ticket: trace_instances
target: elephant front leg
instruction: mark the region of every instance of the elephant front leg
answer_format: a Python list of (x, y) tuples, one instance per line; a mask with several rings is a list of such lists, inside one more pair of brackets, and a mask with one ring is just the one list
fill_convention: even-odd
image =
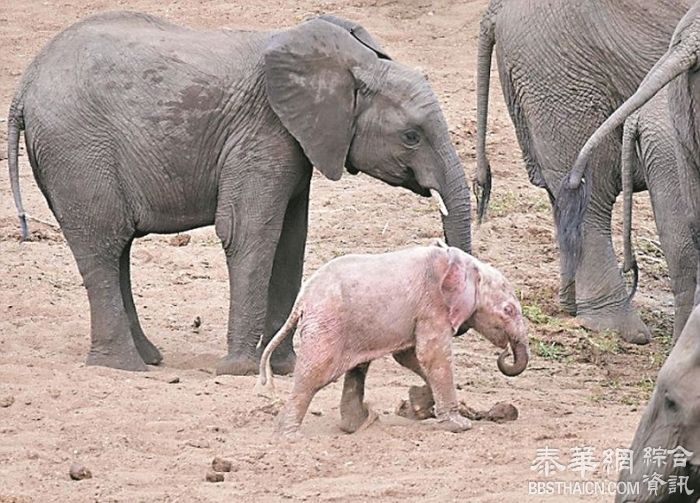
[(217, 374), (252, 375), (258, 372), (259, 359), (256, 353), (256, 347), (264, 330), (269, 287), (274, 255), (281, 231), (283, 215), (269, 219), (255, 215), (256, 208), (261, 209), (260, 203), (250, 203), (247, 211), (231, 212), (217, 217), (216, 230), (224, 245), (229, 275), (230, 289), (229, 321), (227, 335), (228, 355), (218, 362), (216, 370)]
[(419, 364), (433, 393), (435, 404), (435, 414), (438, 426), (449, 431), (456, 432), (464, 431), (471, 428), (471, 422), (459, 413), (453, 371), (451, 343), (452, 333), (447, 330), (440, 334), (430, 333), (428, 326), (424, 331), (418, 326), (416, 334), (416, 356)]
[[(289, 203), (284, 219), (282, 231), (275, 254), (267, 302), (268, 306), (262, 343), (258, 349), (259, 356), (271, 339), (284, 323), (289, 315), (301, 285), (302, 279), (304, 255), (308, 224), (308, 208), (309, 186)], [(276, 375), (285, 375), (293, 372), (296, 359), (293, 348), (293, 337), (287, 337), (273, 353), (271, 359), (272, 369)]]

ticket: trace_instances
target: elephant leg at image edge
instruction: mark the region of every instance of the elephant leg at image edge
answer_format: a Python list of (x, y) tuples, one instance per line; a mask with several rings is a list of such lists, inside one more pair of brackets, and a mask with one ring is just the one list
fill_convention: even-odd
[[(601, 205), (594, 197), (590, 204), (584, 225), (581, 263), (576, 271), (575, 286), (577, 299), (576, 316), (583, 326), (589, 329), (599, 331), (609, 330), (617, 332), (627, 342), (638, 344), (647, 344), (651, 337), (649, 330), (629, 302), (628, 295), (613, 249), (610, 234), (610, 223), (612, 204)], [(595, 209), (600, 213), (592, 217)]]
[(145, 335), (140, 324), (133, 299), (130, 274), (130, 254), (133, 241), (132, 239), (127, 244), (122, 252), (120, 259), (120, 286), (125, 308), (129, 321), (132, 336), (137, 350), (146, 364), (157, 365), (162, 362), (162, 356), (160, 352)]
[(349, 433), (353, 433), (363, 428), (368, 426), (377, 419), (377, 415), (364, 404), (364, 397), (365, 379), (370, 363), (366, 362), (346, 372), (345, 377), (340, 407), (341, 421), (340, 427), (342, 431)]
[[(285, 216), (282, 233), (276, 250), (268, 295), (265, 331), (257, 353), (259, 357), (271, 339), (284, 323), (289, 315), (298, 294), (302, 281), (304, 254), (307, 235), (308, 221), (309, 187), (307, 182), (307, 187), (289, 203)], [(293, 349), (293, 336), (284, 339), (280, 345), (272, 354), (271, 363), (274, 373), (278, 375), (285, 375), (293, 372), (296, 358)]]

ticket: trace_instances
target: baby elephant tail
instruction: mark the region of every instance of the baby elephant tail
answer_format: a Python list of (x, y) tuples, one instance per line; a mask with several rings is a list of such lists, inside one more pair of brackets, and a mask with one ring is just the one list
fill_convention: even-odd
[(272, 377), (272, 370), (270, 360), (273, 352), (287, 336), (294, 332), (303, 313), (302, 302), (303, 286), (288, 318), (283, 325), (270, 341), (263, 352), (260, 361), (259, 378), (258, 385), (268, 389), (273, 388)]

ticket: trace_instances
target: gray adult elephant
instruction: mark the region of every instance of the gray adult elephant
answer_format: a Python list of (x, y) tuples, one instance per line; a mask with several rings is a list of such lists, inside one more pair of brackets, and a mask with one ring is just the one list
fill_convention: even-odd
[[(617, 109), (591, 136), (583, 147), (563, 185), (578, 200), (574, 205), (578, 210), (570, 213), (568, 217), (568, 231), (573, 248), (585, 246), (576, 230), (586, 213), (586, 202), (590, 197), (591, 183), (582, 183), (585, 174), (590, 171), (592, 160), (611, 135), (629, 116), (656, 96), (664, 87), (668, 86), (667, 93), (668, 111), (674, 132), (678, 182), (685, 209), (677, 218), (686, 218), (696, 250), (700, 254), (700, 77), (697, 72), (700, 55), (700, 3), (696, 3), (679, 23), (667, 51), (654, 66), (634, 94)], [(700, 298), (696, 287), (695, 300), (696, 306)]]
[[(700, 305), (693, 311), (677, 342), (659, 373), (654, 391), (641, 419), (631, 447), (633, 453), (631, 470), (626, 469), (619, 472), (620, 482), (626, 482), (628, 487), (638, 487), (640, 492), (631, 494), (618, 494), (615, 501), (619, 503), (631, 502), (640, 503), (682, 502), (695, 503), (700, 495), (700, 392), (697, 385), (700, 380)], [(663, 464), (649, 461), (647, 454), (655, 449), (661, 453)], [(648, 482), (656, 477), (662, 481), (655, 493)]]
[[(562, 181), (587, 138), (637, 87), (648, 70), (665, 51), (675, 26), (690, 5), (689, 0), (553, 0), (537, 2), (529, 0), (492, 0), (482, 20), (478, 52), (477, 87), (477, 182), (480, 188), (479, 215), (483, 217), (488, 203), (491, 185), (490, 167), (486, 154), (486, 133), (491, 57), (495, 45), (501, 84), (531, 183), (546, 190), (554, 205)], [(569, 248), (561, 246), (561, 280), (560, 299), (564, 308), (589, 328), (616, 330), (626, 340), (638, 343), (648, 342), (650, 333), (628, 301), (628, 296), (611, 243), (611, 211), (620, 189), (620, 132), (607, 138), (604, 146), (596, 151), (590, 167), (595, 183), (584, 227), (580, 260), (568, 254)]]
[[(339, 180), (345, 167), (352, 173), (362, 171), (389, 184), (442, 200), (445, 240), (467, 252), (470, 248), (470, 200), (464, 173), (437, 100), (422, 75), (391, 60), (361, 25), (327, 15), (282, 31), (191, 30), (141, 13), (119, 12), (96, 15), (73, 25), (54, 38), (28, 67), (10, 109), (8, 141), (11, 180), (19, 215), (25, 217), (19, 196), (17, 153), (20, 129), (24, 129), (29, 159), (38, 183), (63, 230), (87, 289), (91, 313), (91, 346), (87, 363), (140, 371), (162, 360), (159, 351), (143, 334), (133, 302), (130, 281), (130, 250), (133, 239), (150, 233), (171, 233), (213, 224), (224, 246), (231, 285), (227, 356), (217, 364), (217, 373), (244, 374), (257, 372), (260, 336), (264, 347), (289, 314), (301, 282), (312, 164), (329, 179)], [(294, 355), (290, 342), (275, 352), (273, 363), (276, 372), (288, 373), (293, 369)]]
[[(675, 135), (668, 110), (667, 93), (665, 87), (643, 107), (629, 117), (624, 123), (622, 153), (622, 169), (624, 262), (623, 272), (635, 271), (635, 283), (631, 295), (636, 291), (637, 267), (631, 239), (632, 215), (632, 196), (635, 185), (648, 188), (661, 247), (667, 262), (671, 285), (674, 296), (674, 341), (679, 336), (693, 308), (696, 285), (696, 264), (698, 260), (687, 221), (681, 216), (687, 214), (687, 207), (683, 198), (679, 197), (681, 190), (677, 172)], [(641, 173), (637, 170), (636, 166), (641, 167)]]

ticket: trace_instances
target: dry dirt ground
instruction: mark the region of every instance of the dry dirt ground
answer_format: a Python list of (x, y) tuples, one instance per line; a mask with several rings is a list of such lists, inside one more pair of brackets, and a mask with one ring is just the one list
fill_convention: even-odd
[[(528, 480), (545, 480), (531, 469), (538, 448), (560, 448), (561, 462), (569, 460), (569, 448), (593, 446), (598, 457), (603, 449), (628, 446), (668, 346), (671, 324), (670, 291), (646, 196), (636, 195), (636, 235), (643, 269), (637, 303), (654, 329), (655, 341), (647, 347), (632, 347), (604, 334), (588, 334), (558, 312), (554, 296), (558, 282), (553, 227), (545, 193), (529, 186), (494, 70), (488, 143), (495, 179), (491, 218), (474, 232), (475, 254), (501, 268), (517, 286), (532, 326), (533, 359), (526, 373), (507, 379), (495, 369), (496, 350), (473, 334), (455, 341), (458, 396), (475, 409), (485, 409), (502, 400), (519, 408), (519, 420), (503, 424), (479, 422), (465, 434), (449, 434), (395, 416), (394, 409), (417, 379), (387, 358), (374, 363), (368, 377), (368, 398), (381, 421), (355, 435), (343, 435), (338, 428), (339, 382), (319, 392), (302, 429), (307, 440), (293, 445), (278, 444), (271, 434), (278, 405), (253, 393), (254, 377), (216, 377), (212, 372), (216, 359), (224, 354), (228, 287), (224, 256), (211, 227), (194, 231), (188, 246), (172, 247), (169, 236), (150, 236), (138, 241), (133, 252), (135, 295), (145, 330), (164, 352), (164, 365), (139, 374), (84, 366), (89, 330), (88, 303), (74, 261), (31, 175), (26, 156), (20, 158), (21, 182), (32, 231), (32, 241), (20, 244), (6, 169), (0, 170), (0, 406), (0, 502), (51, 501), (151, 501), (402, 500), (494, 502), (513, 501), (609, 501), (610, 496), (528, 496)], [(134, 9), (163, 16), (175, 22), (198, 27), (276, 28), (294, 24), (315, 13), (332, 12), (361, 22), (401, 62), (424, 69), (441, 101), (469, 179), (474, 171), (476, 35), (486, 0), (244, 1), (202, 0), (156, 1), (0, 0), (0, 110), (6, 110), (23, 69), (51, 36), (85, 15), (108, 9)], [(361, 175), (333, 183), (316, 176), (313, 182), (306, 275), (328, 260), (344, 253), (390, 250), (440, 236), (439, 216), (431, 202)], [(233, 471), (219, 484), (205, 482), (205, 474), (215, 455), (233, 460)], [(76, 461), (87, 465), (94, 477), (78, 482), (69, 480), (68, 467)], [(290, 387), (289, 377), (276, 381), (283, 397)], [(5, 122), (0, 123), (0, 153), (4, 154)], [(569, 469), (554, 478), (576, 480)], [(611, 479), (600, 469), (590, 480)]]

